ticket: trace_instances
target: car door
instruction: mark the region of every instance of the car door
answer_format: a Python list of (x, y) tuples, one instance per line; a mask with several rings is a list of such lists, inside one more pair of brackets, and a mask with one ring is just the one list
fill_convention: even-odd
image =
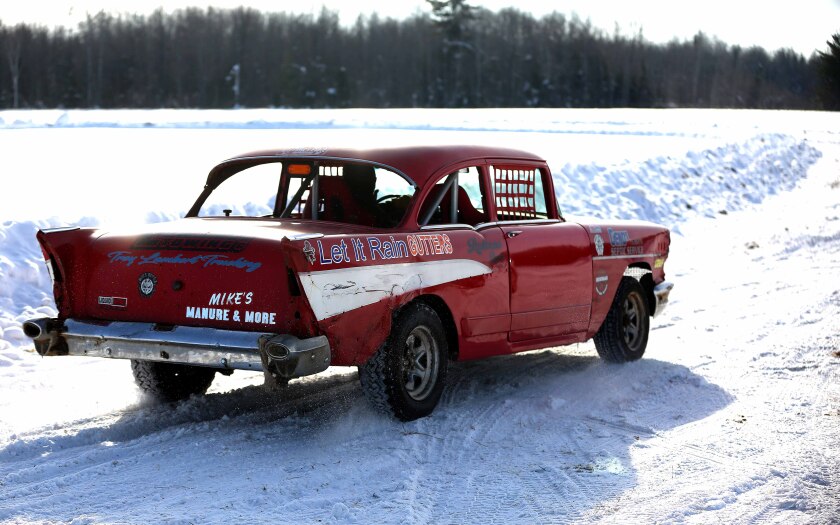
[(421, 233), (445, 232), (459, 258), (479, 263), (488, 269), (476, 286), (453, 285), (438, 291), (453, 311), (462, 336), (460, 354), (462, 358), (484, 357), (509, 352), (508, 335), (510, 329), (508, 259), (506, 246), (501, 229), (490, 221), (488, 206), (491, 200), (483, 168), (474, 164), (450, 168), (432, 186), (419, 210), (418, 222), (421, 226)]
[(549, 199), (544, 190), (551, 187), (547, 180), (548, 174), (546, 170), (525, 166), (490, 165), (489, 170), (493, 185), (496, 216), (507, 246), (509, 265), (511, 325), (510, 340), (514, 342), (546, 338), (585, 331), (589, 325), (592, 291), (591, 247), (587, 232), (580, 225), (564, 222), (549, 205), (554, 201)]

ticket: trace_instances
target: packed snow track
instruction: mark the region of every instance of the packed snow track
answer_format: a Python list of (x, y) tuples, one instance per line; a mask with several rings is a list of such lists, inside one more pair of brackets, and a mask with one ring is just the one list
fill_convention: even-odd
[[(506, 112), (451, 114), (451, 127), (419, 132), (402, 113), (375, 113), (376, 129), (363, 131), (380, 140), (392, 134), (407, 142), (447, 141), (497, 143), (532, 150), (563, 169), (554, 174), (566, 214), (649, 219), (673, 228), (667, 275), (676, 285), (666, 312), (654, 320), (645, 358), (620, 366), (602, 362), (591, 343), (452, 365), (442, 401), (431, 417), (404, 424), (368, 409), (354, 369), (333, 368), (277, 391), (264, 390), (260, 373), (217, 377), (208, 395), (173, 405), (154, 404), (137, 393), (128, 362), (79, 358), (38, 358), (21, 332), (19, 322), (36, 314), (53, 315), (49, 284), (33, 234), (38, 227), (71, 223), (107, 224), (114, 218), (107, 202), (98, 208), (80, 186), (47, 209), (10, 203), (0, 222), (0, 523), (383, 523), (406, 524), (519, 523), (837, 523), (840, 518), (840, 281), (840, 136), (835, 115), (817, 113), (729, 112), (524, 112), (513, 131), (503, 125)], [(295, 130), (203, 129), (152, 122), (150, 129), (131, 129), (136, 114), (108, 116), (108, 122), (126, 121), (130, 129), (102, 129), (72, 113), (73, 129), (43, 129), (41, 112), (0, 114), (0, 137), (14, 148), (9, 164), (34, 173), (27, 189), (84, 167), (83, 177), (112, 176), (115, 162), (129, 170), (131, 146), (115, 141), (105, 158), (57, 172), (33, 165), (26, 146), (35, 138), (81, 160), (92, 135), (124, 133), (161, 162), (198, 132), (208, 141), (203, 150), (189, 146), (202, 168), (217, 162), (221, 143), (232, 154), (292, 139)], [(111, 188), (113, 199), (126, 199), (122, 211), (151, 221), (176, 216), (178, 208), (156, 207), (151, 191), (140, 199), (125, 196), (137, 181), (126, 181), (126, 188)], [(321, 120), (309, 124), (307, 139), (320, 144), (359, 136), (352, 124), (359, 114), (335, 112), (352, 123), (339, 130), (319, 129)], [(196, 170), (182, 198), (185, 208), (200, 188), (203, 174)], [(165, 184), (171, 173), (161, 169), (142, 181), (146, 189)], [(612, 146), (608, 161), (599, 157), (601, 138)], [(6, 183), (6, 190), (21, 197), (25, 188)], [(563, 161), (563, 149), (574, 150), (574, 159)]]

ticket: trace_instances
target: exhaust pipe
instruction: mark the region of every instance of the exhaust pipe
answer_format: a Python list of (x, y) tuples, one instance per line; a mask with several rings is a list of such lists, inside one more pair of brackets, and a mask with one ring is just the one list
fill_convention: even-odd
[(23, 333), (34, 341), (36, 350), (41, 356), (50, 355), (61, 355), (66, 353), (66, 348), (55, 348), (59, 340), (58, 334), (62, 324), (58, 319), (53, 319), (44, 317), (40, 318), (31, 319), (23, 323)]
[(292, 377), (297, 363), (289, 359), (291, 353), (289, 346), (290, 345), (289, 336), (284, 336), (265, 337), (261, 339), (261, 354), (263, 361), (264, 369), (276, 377), (280, 377), (288, 379)]
[(264, 370), (276, 377), (288, 379), (314, 374), (323, 371), (329, 366), (330, 360), (329, 342), (325, 336), (319, 336), (303, 339), (288, 334), (278, 335), (267, 334), (260, 337), (259, 349)]
[(270, 361), (284, 361), (288, 359), (290, 354), (290, 350), (286, 345), (279, 341), (275, 340), (279, 338), (272, 338), (265, 345), (265, 349)]
[(50, 327), (52, 319), (44, 317), (46, 318), (38, 318), (29, 320), (23, 323), (23, 330), (25, 335), (36, 341), (41, 341), (49, 338)]

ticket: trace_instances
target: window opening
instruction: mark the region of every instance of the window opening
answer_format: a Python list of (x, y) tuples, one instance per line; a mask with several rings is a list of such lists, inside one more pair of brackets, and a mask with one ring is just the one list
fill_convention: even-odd
[(421, 208), (419, 225), (460, 224), (476, 225), (488, 221), (479, 168), (475, 167), (468, 167), (451, 173), (444, 179), (438, 182)]
[(289, 181), (286, 195), (291, 195), (279, 217), (330, 221), (377, 227), (394, 227), (402, 220), (415, 187), (398, 174), (387, 169), (364, 163), (318, 164), (306, 178), (287, 172)]
[(528, 169), (505, 167), (492, 167), (491, 172), (494, 183), (495, 199), (498, 220), (502, 221), (521, 220), (544, 218), (548, 216), (545, 203), (545, 198), (541, 175), (538, 169)]
[(218, 216), (248, 217), (259, 217), (272, 215), (277, 197), (280, 175), (282, 167), (280, 163), (267, 163), (254, 166), (244, 170), (226, 179), (210, 192), (198, 211), (198, 215), (203, 217)]

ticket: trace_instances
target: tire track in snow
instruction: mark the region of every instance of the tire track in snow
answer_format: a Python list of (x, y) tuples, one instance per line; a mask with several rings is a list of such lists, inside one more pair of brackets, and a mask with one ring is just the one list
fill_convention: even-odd
[[(558, 354), (550, 351), (530, 355), (529, 361), (512, 375), (504, 375), (498, 383), (508, 388), (484, 399), (486, 406), (478, 418), (473, 414), (467, 414), (471, 426), (470, 439), (484, 447), (480, 451), (493, 462), (504, 469), (505, 455), (517, 453), (507, 448), (500, 447), (499, 436), (504, 434), (500, 427), (510, 426), (512, 421), (517, 423), (520, 429), (528, 428), (533, 423), (540, 425), (541, 421), (527, 421), (527, 412), (523, 414), (523, 405), (517, 398), (523, 383), (527, 386), (548, 381), (561, 381), (564, 376), (585, 369), (595, 361), (589, 356), (583, 359), (575, 355)], [(535, 487), (532, 478), (534, 473), (544, 473), (547, 469), (543, 464), (526, 463), (509, 466), (508, 476), (514, 480), (511, 484), (516, 486), (520, 499), (510, 508), (508, 513), (502, 513), (495, 522), (530, 520), (538, 524), (545, 517), (548, 510), (540, 500), (533, 497), (535, 488), (545, 499), (563, 501), (562, 492), (557, 492), (558, 487), (552, 483), (543, 487)], [(494, 483), (495, 492), (469, 502), (467, 519), (480, 520), (492, 501), (508, 501), (511, 490), (505, 483)], [(522, 450), (528, 450), (532, 444), (526, 434), (520, 431), (513, 446)], [(484, 480), (473, 477), (468, 488), (473, 494), (482, 492)], [(462, 461), (464, 455), (469, 449), (459, 449), (458, 461)], [(470, 377), (476, 371), (468, 370)], [(551, 487), (551, 491), (546, 491), (546, 487)], [(444, 504), (444, 508), (452, 505)]]
[(15, 441), (0, 449), (0, 458), (26, 459), (41, 455), (52, 450), (91, 446), (103, 442), (125, 442), (193, 423), (209, 422), (229, 417), (240, 417), (249, 424), (257, 423), (261, 418), (270, 420), (286, 417), (294, 413), (311, 411), (332, 401), (337, 403), (356, 388), (355, 373), (348, 374), (314, 378), (304, 382), (293, 382), (286, 389), (276, 392), (267, 392), (258, 386), (252, 386), (224, 393), (213, 393), (174, 404), (156, 404), (145, 399), (137, 408), (79, 420), (59, 427), (53, 426), (34, 430), (17, 435)]
[[(483, 517), (490, 523), (498, 521), (487, 509), (496, 507), (487, 503), (496, 499), (499, 495), (485, 493), (488, 484), (476, 480), (475, 471), (476, 455), (480, 455), (478, 461), (497, 463), (496, 458), (488, 456), (497, 445), (487, 438), (493, 433), (496, 422), (508, 420), (503, 414), (508, 408), (493, 401), (488, 403), (479, 396), (490, 387), (499, 386), (506, 391), (511, 389), (510, 385), (539, 367), (541, 363), (527, 363), (510, 375), (495, 377), (499, 372), (487, 374), (486, 363), (454, 364), (441, 409), (447, 412), (445, 425), (454, 431), (446, 432), (443, 440), (427, 440), (423, 450), (416, 452), (427, 457), (433, 457), (444, 464), (456, 466), (457, 471), (454, 484), (451, 479), (448, 485), (437, 483), (439, 476), (424, 469), (417, 473), (419, 477), (430, 477), (428, 500), (424, 502), (430, 508), (423, 523), (467, 523)], [(475, 502), (479, 502), (483, 516), (477, 515), (474, 510)], [(429, 432), (428, 424), (420, 422), (420, 426)], [(453, 513), (451, 509), (460, 509)]]
[[(236, 426), (252, 430), (258, 425), (272, 424), (280, 419), (319, 411), (333, 413), (341, 411), (338, 407), (353, 399), (361, 401), (354, 373), (341, 376), (331, 376), (289, 386), (279, 400), (277, 392), (266, 392), (260, 387), (250, 387), (222, 394), (210, 394), (202, 398), (194, 398), (174, 405), (154, 405), (74, 422), (57, 429), (39, 429), (22, 436), (0, 452), (6, 466), (1, 471), (0, 486), (14, 487), (5, 491), (7, 498), (52, 497), (48, 487), (61, 488), (110, 468), (116, 455), (129, 455), (136, 459), (145, 455), (155, 455), (170, 442), (189, 436), (211, 435), (217, 428)], [(32, 467), (28, 465), (36, 457), (45, 458)], [(29, 435), (38, 436), (27, 441)]]
[[(544, 384), (562, 384), (565, 376), (582, 372), (598, 361), (595, 357), (544, 352), (527, 356), (528, 361), (511, 374), (498, 372), (507, 368), (502, 362), (491, 365), (470, 363), (456, 374), (446, 402), (458, 397), (473, 398), (474, 402), (460, 402), (452, 426), (464, 431), (449, 433), (440, 441), (429, 441), (428, 445), (443, 464), (459, 466), (466, 474), (453, 483), (451, 478), (446, 491), (436, 491), (434, 498), (435, 509), (431, 522), (449, 523), (480, 522), (497, 523), (514, 522), (550, 523), (561, 516), (574, 516), (616, 490), (616, 479), (600, 465), (592, 467), (600, 459), (591, 454), (592, 435), (569, 432), (569, 426), (585, 428), (594, 421), (564, 414), (567, 402), (543, 395), (534, 396), (533, 389), (544, 395)], [(600, 439), (601, 450), (626, 452), (630, 433), (639, 433), (637, 428), (597, 421), (601, 425), (620, 430)], [(505, 458), (524, 456), (535, 460), (511, 463)], [(514, 437), (510, 432), (510, 426), (522, 428), (522, 432)], [(538, 427), (536, 442), (527, 429)], [(613, 460), (614, 452), (601, 454), (608, 460)], [(488, 464), (496, 476), (486, 474)], [(508, 506), (501, 508), (499, 502), (506, 502)]]

